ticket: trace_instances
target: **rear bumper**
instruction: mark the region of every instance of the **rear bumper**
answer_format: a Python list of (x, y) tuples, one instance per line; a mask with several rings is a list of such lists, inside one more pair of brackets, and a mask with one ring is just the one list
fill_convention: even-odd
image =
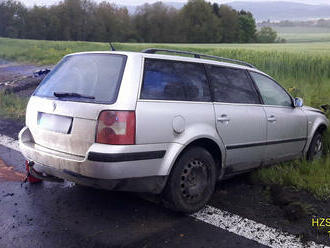
[(39, 179), (51, 181), (55, 182), (59, 182), (63, 179), (82, 185), (103, 189), (119, 191), (145, 192), (157, 194), (161, 193), (165, 185), (167, 180), (167, 176), (155, 176), (134, 178), (118, 179), (100, 179), (83, 176), (79, 174), (75, 173), (71, 171), (55, 169), (55, 168), (36, 163), (30, 171), (31, 175)]
[[(176, 153), (182, 146), (178, 144), (161, 144), (116, 146), (99, 144), (93, 144), (89, 149), (85, 157), (68, 154), (49, 149), (34, 143), (32, 136), (28, 128), (24, 127), (19, 135), (19, 143), (20, 149), (25, 158), (35, 163), (35, 170), (53, 176), (76, 182), (81, 184), (110, 189), (135, 191), (152, 192), (156, 192), (165, 184), (169, 169)], [(137, 187), (138, 183), (142, 187)], [(147, 182), (147, 187), (144, 183)], [(122, 187), (124, 183), (126, 186)]]

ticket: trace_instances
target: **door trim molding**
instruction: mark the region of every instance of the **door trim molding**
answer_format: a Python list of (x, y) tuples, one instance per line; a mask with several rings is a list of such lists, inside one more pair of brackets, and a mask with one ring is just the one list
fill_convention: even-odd
[(253, 147), (258, 146), (272, 145), (285, 143), (289, 143), (303, 141), (307, 141), (307, 137), (304, 137), (302, 138), (288, 139), (278, 140), (263, 142), (250, 143), (244, 144), (230, 145), (226, 146), (226, 149), (229, 150), (245, 148)]

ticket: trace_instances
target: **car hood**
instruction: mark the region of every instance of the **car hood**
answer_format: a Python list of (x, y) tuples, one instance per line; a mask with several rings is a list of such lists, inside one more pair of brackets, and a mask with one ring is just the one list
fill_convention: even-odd
[(325, 114), (322, 110), (307, 106), (303, 106), (302, 109), (305, 111), (309, 111), (316, 112), (321, 114)]

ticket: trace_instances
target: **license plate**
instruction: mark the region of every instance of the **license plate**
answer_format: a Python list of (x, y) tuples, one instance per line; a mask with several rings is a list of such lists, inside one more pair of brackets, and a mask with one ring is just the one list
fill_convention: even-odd
[(68, 134), (72, 131), (71, 130), (73, 118), (64, 116), (50, 114), (39, 112), (38, 115), (38, 124), (39, 128), (59, 133)]

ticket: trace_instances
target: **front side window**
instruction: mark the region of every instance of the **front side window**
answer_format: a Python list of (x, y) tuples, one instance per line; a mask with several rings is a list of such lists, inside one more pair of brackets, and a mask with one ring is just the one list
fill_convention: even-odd
[(80, 54), (76, 55), (71, 55), (64, 58), (51, 72), (43, 81), (34, 93), (37, 96), (51, 98), (59, 97), (64, 100), (89, 102), (104, 103), (112, 103), (116, 100), (126, 61), (126, 56), (122, 55), (106, 54)]
[(265, 105), (269, 105), (288, 106), (288, 107), (292, 106), (292, 100), (285, 90), (274, 81), (267, 77), (261, 74), (254, 72), (250, 72), (250, 73), (256, 84), (259, 89), (261, 95), (263, 99)]
[(215, 102), (236, 103), (255, 104), (259, 104), (260, 102), (258, 94), (251, 80), (245, 71), (240, 69), (236, 69), (217, 66), (211, 65), (207, 65), (208, 74), (210, 78), (212, 85), (214, 89)]
[(141, 93), (141, 99), (166, 100), (191, 101), (201, 101), (203, 102), (210, 101), (210, 95), (209, 88), (203, 65), (201, 64), (166, 60), (152, 59), (146, 59), (144, 69), (144, 78)]

